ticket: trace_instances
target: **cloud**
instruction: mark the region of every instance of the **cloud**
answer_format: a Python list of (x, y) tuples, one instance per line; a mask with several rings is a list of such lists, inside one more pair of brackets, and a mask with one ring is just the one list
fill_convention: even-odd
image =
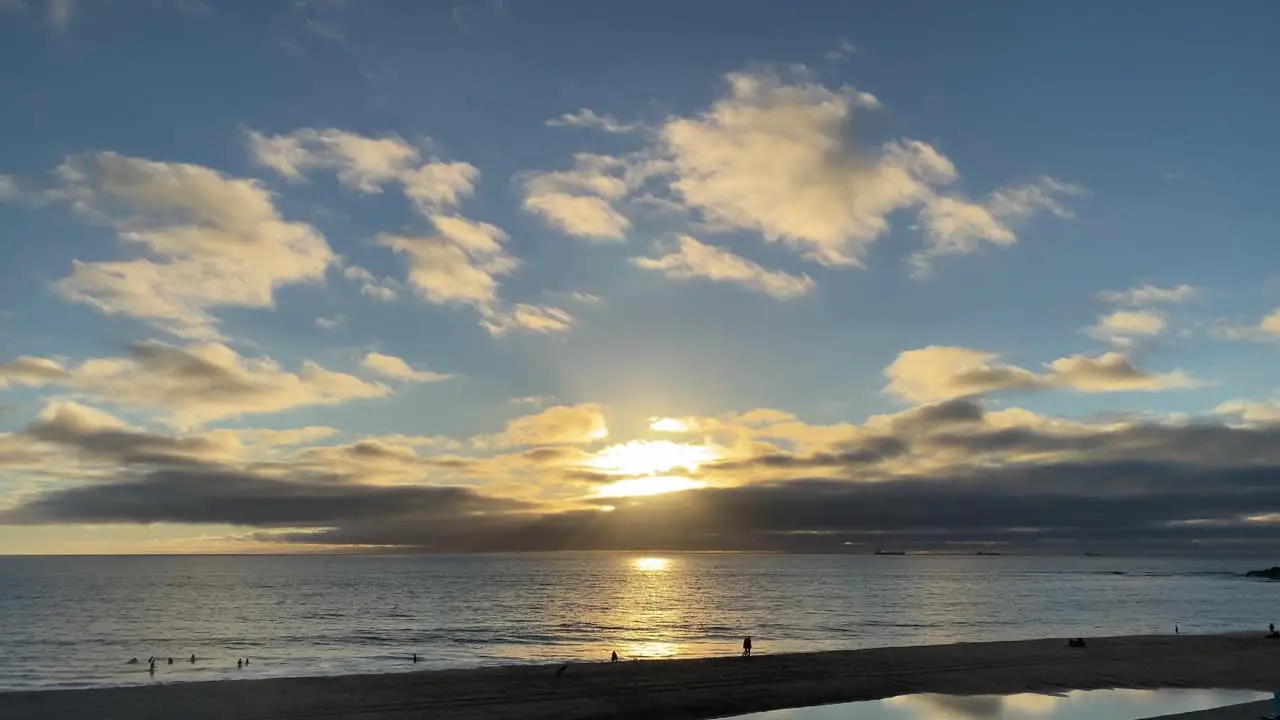
[(632, 223), (613, 206), (642, 181), (632, 172), (629, 178), (627, 161), (610, 156), (580, 153), (574, 156), (574, 169), (526, 174), (521, 180), (524, 210), (544, 217), (549, 224), (567, 234), (589, 240), (601, 241), (622, 240)]
[(250, 154), (255, 163), (271, 169), (289, 180), (300, 181), (312, 170), (333, 171), (343, 185), (367, 194), (380, 193), (388, 183), (397, 182), (405, 195), (423, 215), (428, 217), (459, 205), (463, 199), (472, 195), (481, 172), (470, 163), (442, 161), (434, 158), (424, 161), (420, 150), (397, 136), (368, 137), (332, 128), (322, 130), (303, 128), (291, 133), (271, 136), (250, 130), (247, 135)]
[(508, 309), (485, 309), (482, 313), (481, 323), (494, 337), (500, 337), (515, 329), (522, 329), (541, 334), (564, 332), (572, 328), (575, 318), (565, 310), (553, 306), (518, 303)]
[(108, 153), (69, 159), (59, 170), (66, 186), (54, 195), (70, 200), (77, 211), (113, 226), (123, 246), (138, 251), (137, 259), (99, 262), (74, 261), (72, 274), (54, 284), (55, 292), (71, 301), (85, 303), (106, 314), (133, 316), (184, 339), (213, 340), (220, 336), (212, 310), (223, 307), (274, 308), (276, 288), (297, 283), (321, 281), (334, 256), (322, 235), (308, 224), (282, 220), (267, 190), (254, 180), (227, 177), (211, 169), (189, 164), (159, 162)]
[(60, 30), (65, 30), (68, 26), (75, 12), (75, 5), (74, 0), (47, 0), (48, 8), (47, 14), (49, 22), (56, 28)]
[(19, 186), (16, 180), (12, 175), (0, 174), (0, 202), (15, 200), (19, 198), (21, 194)]
[(1121, 305), (1142, 306), (1157, 304), (1178, 304), (1196, 298), (1200, 292), (1193, 286), (1183, 284), (1168, 288), (1163, 288), (1151, 285), (1146, 285), (1119, 291), (1102, 291), (1096, 296), (1102, 301)]
[(1136, 367), (1121, 353), (1107, 353), (1097, 357), (1075, 356), (1058, 359), (1048, 364), (1046, 373), (1038, 373), (1000, 361), (999, 356), (993, 353), (962, 347), (930, 346), (922, 349), (902, 352), (884, 372), (889, 381), (886, 392), (908, 401), (929, 402), (981, 395), (991, 392), (1056, 388), (1092, 393), (1141, 391), (1148, 392), (1195, 387), (1199, 382), (1184, 372), (1152, 373)]
[(1045, 381), (1052, 385), (1088, 393), (1139, 391), (1148, 392), (1196, 387), (1201, 383), (1184, 372), (1151, 373), (1136, 367), (1121, 353), (1110, 352), (1097, 357), (1075, 356), (1056, 360), (1049, 364), (1050, 371), (1045, 377)]
[(504, 253), (492, 254), (472, 252), (441, 237), (408, 237), (383, 233), (377, 236), (376, 242), (406, 256), (409, 262), (409, 283), (419, 297), (432, 304), (467, 304), (487, 306), (497, 302), (499, 282), (497, 277), (515, 271), (518, 262)]
[(325, 330), (333, 330), (342, 326), (345, 322), (346, 316), (342, 314), (337, 314), (329, 317), (320, 316), (315, 319), (315, 325), (319, 328)]
[(889, 381), (886, 391), (906, 400), (918, 402), (927, 402), (982, 394), (995, 391), (1033, 388), (1040, 384), (1040, 379), (1030, 371), (1000, 362), (996, 354), (962, 347), (930, 346), (921, 349), (902, 352), (884, 372)]
[(566, 113), (557, 118), (546, 121), (546, 125), (550, 127), (574, 127), (596, 129), (608, 133), (617, 134), (634, 132), (642, 127), (638, 124), (630, 124), (622, 123), (609, 114), (599, 115), (587, 108), (583, 108), (574, 113)]
[(1167, 328), (1167, 322), (1161, 314), (1144, 310), (1117, 311), (1101, 317), (1095, 325), (1085, 329), (1085, 333), (1097, 339), (1123, 345), (1131, 342), (1134, 336), (1153, 336), (1161, 334)]
[(588, 443), (608, 437), (608, 428), (601, 406), (594, 404), (582, 404), (570, 406), (561, 405), (550, 407), (533, 414), (523, 416), (510, 421), (500, 436), (481, 439), (481, 445), (512, 446), (570, 444)]
[(438, 373), (426, 370), (415, 370), (404, 360), (396, 356), (373, 352), (369, 352), (361, 361), (361, 366), (368, 370), (392, 379), (410, 382), (435, 382), (450, 379), (451, 375)]
[[(561, 488), (591, 488), (612, 479), (590, 471), (591, 454), (553, 441), (588, 442), (606, 433), (598, 406), (559, 407), (511, 421), (505, 434), (535, 448), (487, 458), (416, 454), (414, 445), (436, 445), (436, 439), (380, 436), (336, 446), (310, 447), (269, 462), (242, 462), (243, 444), (255, 431), (168, 436), (138, 430), (100, 411), (73, 404), (51, 404), (23, 434), (0, 437), (0, 465), (20, 468), (69, 454), (101, 469), (91, 482), (40, 489), (0, 512), (0, 524), (175, 522), (236, 525), (272, 530), (277, 539), (301, 544), (376, 545), (447, 552), (578, 549), (847, 551), (848, 544), (927, 549), (998, 546), (1052, 552), (1123, 548), (1133, 552), (1227, 546), (1264, 551), (1280, 539), (1280, 525), (1268, 519), (1280, 511), (1280, 425), (1230, 426), (1212, 421), (1115, 420), (1091, 423), (1046, 417), (1017, 408), (990, 411), (973, 399), (957, 399), (870, 418), (861, 425), (808, 426), (790, 414), (766, 408), (715, 418), (683, 418), (690, 428), (746, 431), (753, 438), (695, 471), (706, 488), (650, 497), (608, 499), (613, 512), (600, 512), (601, 500), (558, 502), (504, 496), (492, 482), (483, 492), (441, 483), (454, 473), (487, 478), (514, 472), (512, 490), (556, 478)], [(784, 438), (826, 438), (802, 446)], [(42, 455), (43, 445), (60, 451)]]
[(1016, 224), (1041, 212), (1048, 212), (1059, 217), (1071, 217), (1071, 213), (1061, 204), (1060, 197), (1084, 194), (1083, 189), (1048, 177), (1043, 177), (1033, 183), (996, 190), (981, 203), (975, 203), (958, 196), (935, 196), (925, 201), (920, 216), (927, 233), (926, 248), (913, 255), (910, 261), (916, 276), (927, 275), (934, 260), (939, 256), (977, 252), (982, 241), (1004, 246), (1012, 245), (1017, 242)]
[[(901, 211), (917, 211), (927, 234), (926, 248), (913, 258), (916, 274), (924, 273), (938, 255), (979, 251), (984, 241), (1006, 245), (1015, 243), (1018, 224), (1037, 214), (1070, 215), (1060, 198), (1084, 193), (1083, 189), (1046, 176), (1026, 185), (1000, 188), (978, 203), (943, 190), (960, 176), (952, 162), (930, 144), (904, 138), (864, 148), (853, 141), (856, 117), (881, 107), (875, 95), (847, 86), (832, 89), (817, 82), (805, 68), (792, 67), (785, 73), (774, 67), (726, 74), (726, 91), (703, 111), (685, 116), (673, 115), (641, 134), (649, 141), (640, 150), (617, 156), (577, 154), (572, 170), (525, 174), (523, 181), (525, 210), (541, 215), (552, 227), (574, 236), (598, 240), (621, 240), (642, 207), (655, 207), (683, 217), (710, 232), (756, 231), (767, 241), (782, 244), (825, 266), (862, 266), (870, 246), (890, 229), (889, 216)], [(580, 112), (578, 123), (602, 116)]]
[(24, 358), (14, 362), (25, 368), (26, 375), (8, 375), (9, 379), (26, 377), (26, 384), (56, 384), (85, 393), (116, 406), (152, 409), (168, 416), (169, 421), (181, 427), (190, 427), (216, 420), (251, 414), (274, 413), (301, 407), (338, 404), (353, 400), (386, 397), (390, 390), (384, 385), (368, 383), (354, 376), (327, 369), (311, 361), (304, 362), (297, 373), (286, 370), (270, 358), (246, 358), (220, 343), (206, 343), (180, 347), (152, 341), (132, 344), (126, 357), (90, 359), (75, 367), (65, 367), (50, 359)]
[(829, 61), (837, 61), (850, 56), (861, 53), (861, 49), (848, 40), (842, 39), (837, 46), (825, 54), (825, 58)]
[(385, 302), (395, 301), (401, 285), (390, 278), (379, 279), (368, 270), (359, 266), (349, 266), (343, 269), (343, 277), (361, 283), (360, 294)]
[(781, 271), (772, 271), (722, 248), (705, 244), (685, 234), (679, 238), (677, 248), (659, 257), (635, 257), (630, 261), (638, 267), (662, 272), (666, 277), (681, 280), (703, 278), (718, 282), (734, 283), (756, 292), (767, 294), (779, 300), (789, 300), (808, 293), (815, 283), (806, 275), (794, 275)]
[(67, 371), (54, 359), (25, 356), (21, 356), (13, 360), (0, 363), (0, 389), (4, 389), (13, 385), (32, 387), (59, 381), (68, 377)]

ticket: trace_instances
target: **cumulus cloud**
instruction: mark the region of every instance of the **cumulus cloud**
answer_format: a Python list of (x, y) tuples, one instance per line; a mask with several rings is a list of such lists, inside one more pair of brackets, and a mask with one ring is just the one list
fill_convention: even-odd
[[(24, 358), (22, 364), (29, 369), (27, 377), (68, 387), (117, 406), (148, 408), (167, 415), (178, 426), (195, 426), (215, 420), (249, 414), (272, 413), (305, 406), (337, 404), (353, 400), (383, 397), (389, 394), (387, 386), (369, 383), (354, 376), (327, 369), (311, 361), (304, 362), (298, 372), (287, 371), (271, 358), (244, 358), (224, 344), (208, 343), (179, 347), (153, 341), (131, 344), (127, 356), (90, 359), (74, 367), (65, 367), (53, 360)], [(31, 366), (39, 367), (39, 375), (28, 374)]]
[(74, 261), (72, 274), (53, 286), (63, 298), (89, 305), (106, 314), (137, 317), (181, 338), (207, 340), (220, 337), (211, 311), (220, 307), (273, 308), (276, 289), (285, 285), (323, 280), (326, 267), (336, 259), (322, 235), (310, 225), (282, 220), (267, 190), (254, 180), (228, 177), (214, 170), (196, 165), (153, 161), (108, 153), (69, 159), (59, 170), (66, 186), (53, 194), (67, 199), (86, 216), (111, 224), (124, 247), (138, 252), (136, 259), (117, 261)]
[(712, 281), (738, 284), (753, 291), (767, 294), (779, 300), (789, 300), (808, 293), (814, 284), (810, 276), (790, 274), (782, 271), (768, 270), (758, 264), (722, 248), (702, 243), (689, 235), (679, 237), (676, 249), (658, 257), (635, 257), (630, 261), (638, 267), (662, 272), (667, 277), (681, 280), (704, 278)]
[(632, 223), (615, 207), (643, 178), (643, 173), (636, 173), (624, 159), (604, 155), (581, 153), (574, 155), (574, 168), (570, 170), (530, 173), (522, 177), (523, 203), (525, 210), (541, 216), (554, 227), (570, 235), (594, 241), (614, 241), (623, 239)]
[(549, 407), (538, 412), (511, 420), (502, 435), (479, 439), (481, 445), (507, 446), (573, 444), (589, 443), (608, 437), (609, 433), (602, 406), (589, 403), (569, 406), (561, 405)]
[(1167, 322), (1161, 314), (1145, 310), (1120, 310), (1101, 317), (1095, 325), (1085, 329), (1085, 332), (1094, 338), (1122, 345), (1132, 342), (1134, 337), (1153, 336), (1161, 334), (1167, 328)]
[(349, 266), (343, 269), (343, 277), (361, 284), (361, 294), (380, 301), (389, 302), (396, 300), (400, 285), (390, 278), (378, 278), (368, 269), (358, 266)]
[(1034, 182), (1019, 186), (997, 189), (981, 203), (971, 202), (959, 196), (935, 196), (925, 201), (919, 215), (927, 233), (926, 248), (913, 255), (910, 261), (916, 276), (928, 274), (934, 260), (940, 256), (976, 252), (983, 241), (1002, 246), (1013, 245), (1017, 240), (1015, 229), (1019, 222), (1042, 212), (1048, 212), (1059, 217), (1072, 217), (1061, 201), (1061, 197), (1083, 194), (1082, 188), (1047, 177), (1043, 177)]
[(616, 134), (634, 132), (642, 127), (637, 124), (622, 123), (609, 114), (600, 115), (587, 108), (581, 108), (577, 112), (564, 114), (559, 117), (546, 121), (546, 125), (550, 127), (574, 127), (596, 129), (608, 133)]
[(1107, 353), (1097, 357), (1074, 356), (1053, 361), (1042, 374), (1002, 362), (996, 354), (964, 347), (932, 346), (925, 348), (901, 352), (884, 373), (889, 381), (885, 391), (907, 401), (928, 402), (973, 396), (1002, 391), (1058, 388), (1090, 393), (1169, 390), (1196, 386), (1197, 381), (1182, 371), (1151, 373), (1136, 367), (1122, 353)]
[(938, 255), (977, 251), (983, 243), (1014, 244), (1018, 224), (1037, 214), (1070, 215), (1061, 198), (1082, 193), (1082, 189), (1047, 176), (1025, 185), (997, 189), (979, 203), (944, 189), (960, 176), (952, 162), (931, 145), (911, 139), (896, 139), (875, 147), (861, 147), (852, 140), (858, 114), (881, 106), (876, 96), (850, 87), (830, 88), (819, 83), (803, 68), (786, 73), (768, 68), (727, 74), (726, 91), (701, 113), (671, 116), (644, 134), (650, 140), (642, 149), (620, 156), (578, 154), (573, 170), (528, 174), (524, 179), (525, 207), (565, 233), (589, 239), (616, 240), (623, 238), (642, 199), (689, 216), (705, 228), (720, 231), (752, 231), (795, 250), (808, 259), (829, 266), (862, 266), (869, 246), (890, 229), (889, 217), (900, 211), (916, 211), (927, 234), (926, 247), (912, 259), (917, 273), (924, 272)]
[(435, 382), (448, 379), (453, 376), (426, 370), (416, 370), (400, 357), (376, 352), (370, 352), (361, 360), (361, 364), (365, 369), (392, 379), (408, 382)]

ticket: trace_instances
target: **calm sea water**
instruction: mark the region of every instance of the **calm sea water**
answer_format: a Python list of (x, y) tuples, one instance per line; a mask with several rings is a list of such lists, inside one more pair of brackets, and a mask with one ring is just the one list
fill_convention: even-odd
[[(705, 656), (736, 653), (743, 634), (754, 635), (756, 652), (803, 651), (966, 641), (1172, 632), (1174, 621), (1187, 633), (1256, 630), (1280, 619), (1280, 584), (1242, 578), (1258, 561), (1084, 558), (567, 554), (463, 557), (0, 557), (0, 689), (64, 688), (236, 678), (354, 673), (570, 660), (605, 660), (612, 649), (625, 659)], [(145, 671), (147, 657), (162, 658), (154, 678)], [(247, 656), (252, 664), (238, 671), (235, 659)], [(144, 664), (125, 665), (134, 656)]]

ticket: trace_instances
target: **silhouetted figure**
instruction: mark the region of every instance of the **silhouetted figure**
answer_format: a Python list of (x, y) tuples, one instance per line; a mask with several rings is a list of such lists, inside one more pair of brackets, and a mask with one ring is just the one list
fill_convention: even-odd
[(241, 659), (237, 659), (237, 669), (241, 669), (243, 665), (243, 661)]
[(1081, 638), (1068, 639), (1068, 647), (1077, 648), (1082, 648), (1087, 647), (1085, 640)]
[(1270, 639), (1280, 639), (1280, 632), (1277, 632), (1275, 625), (1272, 622), (1269, 626), (1269, 632), (1266, 637)]
[(416, 664), (417, 663), (419, 662), (419, 659), (416, 653), (413, 653), (412, 658), (412, 662)]
[(167, 660), (167, 664), (169, 665), (173, 665), (174, 661), (172, 657), (168, 657)]
[(1178, 625), (1179, 624), (1175, 624), (1175, 635), (1180, 635), (1180, 629)]
[(1276, 629), (1274, 623), (1269, 624), (1269, 632), (1271, 633), (1275, 633)]
[(555, 674), (556, 678), (560, 678), (567, 670), (569, 666), (567, 663), (558, 668)]
[(128, 660), (126, 664), (138, 664), (139, 660), (135, 657)]
[(156, 665), (154, 657), (149, 660), (149, 673), (153, 675), (156, 671)]
[(194, 653), (190, 656), (189, 661), (193, 665), (196, 661), (196, 656)]
[(617, 654), (615, 650), (611, 654), (611, 662), (618, 662), (619, 659)]
[(250, 664), (250, 660), (247, 656), (245, 659), (244, 657), (244, 663), (246, 666)]

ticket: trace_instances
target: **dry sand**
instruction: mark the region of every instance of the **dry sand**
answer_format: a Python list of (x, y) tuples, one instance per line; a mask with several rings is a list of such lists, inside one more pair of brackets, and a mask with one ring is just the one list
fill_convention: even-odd
[[(87, 690), (0, 694), (0, 718), (14, 720), (31, 718), (125, 720), (347, 720), (563, 720), (598, 719), (692, 720), (789, 707), (872, 699), (911, 693), (994, 694), (1072, 689), (1188, 687), (1272, 690), (1280, 687), (1280, 641), (1254, 636), (1159, 636), (1092, 639), (1087, 649), (1066, 648), (1066, 639), (874, 649), (853, 651), (680, 660), (573, 664), (557, 679), (555, 665), (335, 677), (230, 681)], [(1214, 720), (1258, 717), (1265, 704), (1226, 715), (1186, 716)]]

